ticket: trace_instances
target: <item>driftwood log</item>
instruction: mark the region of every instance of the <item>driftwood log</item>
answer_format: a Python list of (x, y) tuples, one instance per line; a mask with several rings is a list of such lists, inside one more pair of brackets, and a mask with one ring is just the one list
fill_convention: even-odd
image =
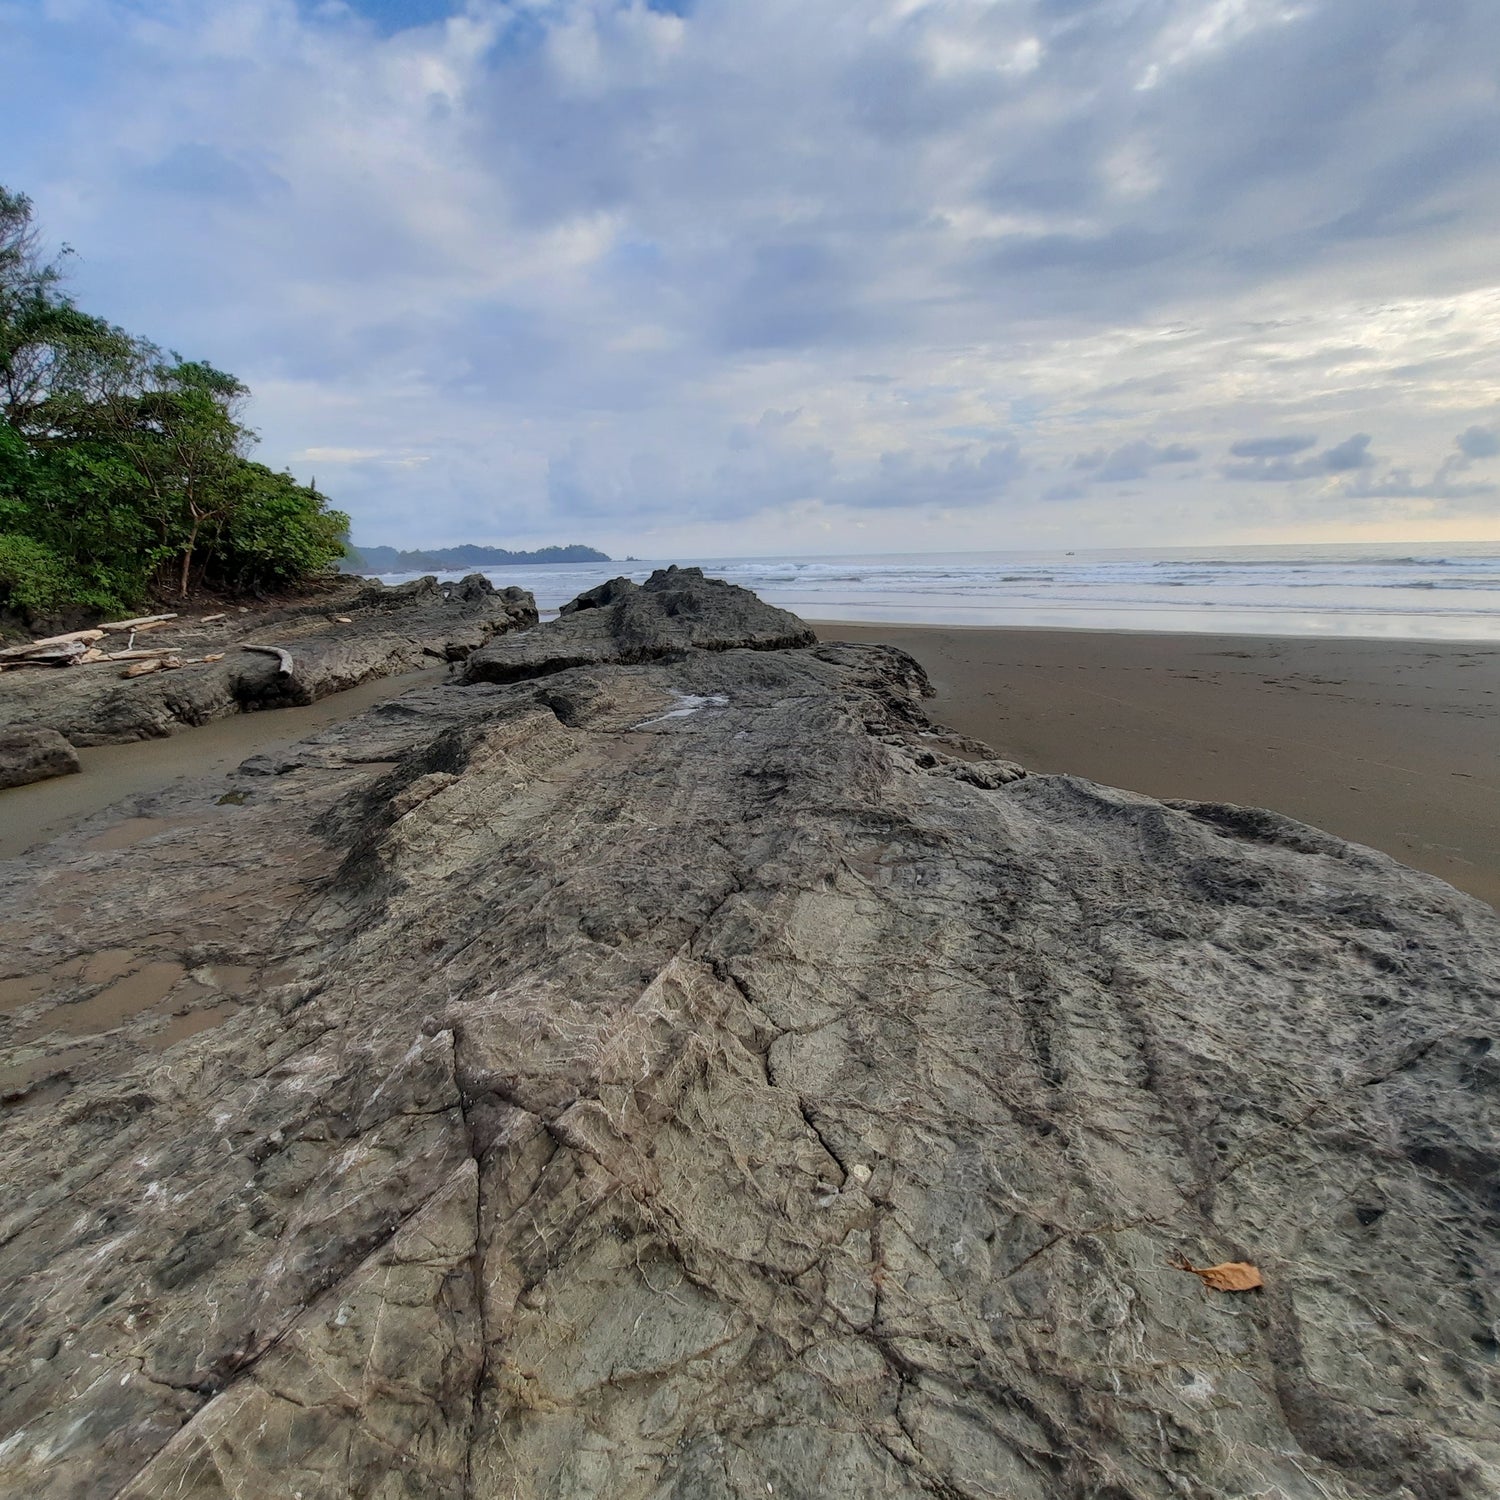
[(101, 639), (105, 631), (96, 628), (76, 631), (20, 644), (0, 649), (0, 660), (17, 660), (29, 658), (56, 648), (69, 646), (76, 643), (82, 647)]
[(29, 666), (41, 666), (62, 667), (70, 666), (81, 660), (91, 648), (82, 640), (74, 639), (48, 646), (36, 646), (27, 654), (0, 658), (0, 669), (9, 670)]
[(267, 645), (243, 644), (241, 649), (247, 651), (275, 655), (279, 661), (278, 672), (282, 675), (292, 675), (294, 670), (294, 663), (291, 654), (282, 648)]
[(175, 656), (165, 655), (153, 659), (136, 661), (125, 669), (119, 676), (126, 679), (138, 677), (162, 670), (175, 670), (183, 666), (183, 661)]
[(176, 613), (167, 613), (102, 623), (99, 629), (103, 631), (114, 632), (155, 627), (179, 617)]

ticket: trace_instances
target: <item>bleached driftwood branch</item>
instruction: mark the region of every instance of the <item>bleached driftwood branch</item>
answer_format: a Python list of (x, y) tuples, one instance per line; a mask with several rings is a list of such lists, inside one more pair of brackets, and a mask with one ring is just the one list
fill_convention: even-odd
[(75, 631), (0, 649), (0, 660), (13, 661), (51, 654), (61, 649), (66, 656), (66, 649), (76, 644), (80, 648), (76, 655), (81, 655), (88, 645), (102, 638), (104, 633), (100, 628)]
[(177, 613), (168, 613), (102, 623), (99, 630), (111, 632), (152, 628), (178, 618)]
[(279, 660), (278, 672), (282, 675), (292, 675), (294, 670), (294, 663), (291, 654), (282, 648), (272, 646), (249, 644), (242, 644), (242, 650), (275, 655)]

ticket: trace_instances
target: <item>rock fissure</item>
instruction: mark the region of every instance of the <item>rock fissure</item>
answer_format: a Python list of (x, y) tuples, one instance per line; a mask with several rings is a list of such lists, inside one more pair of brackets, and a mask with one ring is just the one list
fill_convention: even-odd
[[(9, 1102), (0, 1163), (12, 1188), (0, 1243), (0, 1489), (44, 1500), (205, 1500), (417, 1494), (437, 1500), (737, 1500), (776, 1495), (1236, 1500), (1258, 1492), (1302, 1500), (1480, 1497), (1500, 1490), (1500, 1413), (1490, 1375), (1500, 1279), (1485, 1184), (1500, 1173), (1500, 1073), (1490, 1048), (1500, 929), (1475, 903), (1393, 863), (1241, 810), (1178, 809), (1067, 777), (1021, 777), (925, 724), (920, 668), (881, 647), (784, 645), (801, 628), (726, 586), (681, 571), (599, 592), (554, 624), (473, 652), (470, 683), (420, 690), (283, 756), (304, 774), (256, 777), (228, 859), (210, 822), (121, 851), (64, 848), (0, 872), (16, 952), (84, 957), (68, 892), (87, 887), (99, 944), (138, 935), (178, 952), (214, 884), (234, 885), (235, 941), (207, 945), (259, 974), (285, 965), (290, 979), (244, 986), (233, 1020), (184, 1038), (157, 1064), (128, 1020), (71, 1065), (60, 1103)], [(1181, 1253), (1255, 1260), (1266, 1289), (1232, 1297), (1172, 1268)], [(185, 786), (152, 811), (192, 819), (206, 794)], [(546, 664), (544, 684), (499, 682), (509, 663)], [(372, 783), (337, 768), (358, 759), (397, 763)]]

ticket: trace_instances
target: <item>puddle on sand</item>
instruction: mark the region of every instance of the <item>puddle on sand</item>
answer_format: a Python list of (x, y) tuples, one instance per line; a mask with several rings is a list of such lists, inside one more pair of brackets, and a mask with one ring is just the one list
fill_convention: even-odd
[(13, 1106), (22, 1103), (50, 1102), (67, 1093), (72, 1086), (69, 1077), (72, 1065), (60, 1065), (57, 1059), (52, 1057), (39, 1057), (28, 1062), (0, 1068), (0, 1105)]
[(183, 1040), (219, 1025), (237, 1013), (240, 1008), (234, 1001), (225, 1001), (214, 1006), (173, 1016), (163, 1030), (142, 1039), (144, 1044), (155, 1050), (164, 1050)]
[(23, 1040), (29, 1041), (57, 1033), (68, 1036), (89, 1035), (114, 1029), (129, 1019), (163, 1000), (171, 989), (185, 977), (185, 968), (179, 962), (163, 960), (149, 963), (109, 985), (89, 1000), (55, 1007)]
[(84, 847), (92, 851), (109, 851), (130, 847), (158, 834), (174, 828), (201, 822), (203, 818), (186, 816), (180, 817), (158, 818), (139, 816), (124, 819), (101, 834), (87, 841)]
[[(180, 962), (168, 960), (145, 962), (133, 950), (114, 948), (75, 958), (46, 973), (0, 980), (0, 1012), (18, 1009), (42, 997), (48, 989), (79, 980), (107, 986), (88, 1000), (56, 1006), (20, 1040), (22, 1045), (43, 1041), (44, 1051), (28, 1060), (0, 1068), (0, 1107), (53, 1103), (93, 1075), (90, 1066), (102, 1056), (100, 1046), (123, 1041), (127, 1050), (113, 1054), (122, 1065), (142, 1051), (161, 1052), (230, 1020), (258, 987), (283, 984), (294, 976), (285, 965), (263, 970), (253, 964), (211, 964), (191, 978)], [(151, 1032), (138, 1025), (128, 1038), (104, 1038), (100, 1035), (156, 1013), (165, 1023)], [(204, 1005), (217, 992), (221, 998)], [(176, 1013), (165, 1014), (169, 1002)]]
[(87, 957), (83, 965), (80, 976), (86, 984), (105, 984), (127, 973), (140, 962), (139, 956), (130, 950), (119, 948), (101, 950)]
[(81, 820), (124, 799), (157, 791), (182, 777), (224, 777), (249, 756), (292, 745), (302, 737), (417, 687), (436, 687), (447, 680), (447, 665), (372, 681), (307, 706), (233, 716), (165, 738), (81, 749), (82, 773), (0, 791), (0, 858), (10, 859), (66, 831)]
[(216, 964), (209, 967), (208, 972), (215, 986), (227, 994), (237, 997), (243, 996), (253, 985), (257, 971), (254, 967), (246, 965)]
[(55, 982), (51, 973), (0, 980), (0, 1013), (9, 1013), (40, 997)]

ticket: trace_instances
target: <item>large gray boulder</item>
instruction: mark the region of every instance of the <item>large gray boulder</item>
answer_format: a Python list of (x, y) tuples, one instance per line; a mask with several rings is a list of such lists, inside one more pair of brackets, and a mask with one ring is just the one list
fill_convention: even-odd
[(620, 576), (586, 592), (562, 608), (558, 618), (522, 636), (496, 641), (468, 657), (463, 675), (468, 682), (508, 682), (547, 675), (568, 667), (661, 660), (691, 650), (719, 651), (729, 649), (781, 650), (812, 645), (815, 633), (793, 614), (762, 602), (752, 591), (704, 575), (700, 568), (673, 566), (653, 572), (642, 586)]
[[(240, 712), (308, 704), (366, 681), (460, 660), (496, 635), (534, 625), (538, 616), (531, 593), (518, 588), (495, 589), (478, 573), (453, 584), (426, 577), (391, 589), (359, 578), (344, 580), (314, 601), (275, 610), (231, 611), (228, 618), (206, 625), (187, 618), (140, 637), (139, 646), (170, 647), (188, 664), (179, 669), (121, 681), (122, 664), (104, 663), (6, 673), (0, 680), (0, 725), (52, 728), (78, 747), (166, 736)], [(291, 655), (292, 672), (282, 672), (274, 655), (244, 649), (246, 644), (279, 647)], [(106, 644), (124, 647), (124, 636), (114, 636)]]
[(12, 787), (79, 772), (81, 768), (76, 749), (61, 735), (52, 729), (36, 727), (0, 729), (0, 789)]
[[(882, 648), (827, 645), (787, 651), (736, 649), (408, 694), (221, 782), (165, 793), (0, 873), (5, 1122), (0, 1142), (0, 1493), (27, 1497), (654, 1500), (706, 1497), (1203, 1497), (1478, 1497), (1500, 1486), (1496, 1345), (1500, 1264), (1500, 922), (1489, 908), (1385, 857), (1267, 813), (1153, 800), (1066, 777), (1024, 775), (925, 723), (916, 664)], [(1256, 1263), (1263, 1290), (1219, 1293), (1178, 1264)]]

